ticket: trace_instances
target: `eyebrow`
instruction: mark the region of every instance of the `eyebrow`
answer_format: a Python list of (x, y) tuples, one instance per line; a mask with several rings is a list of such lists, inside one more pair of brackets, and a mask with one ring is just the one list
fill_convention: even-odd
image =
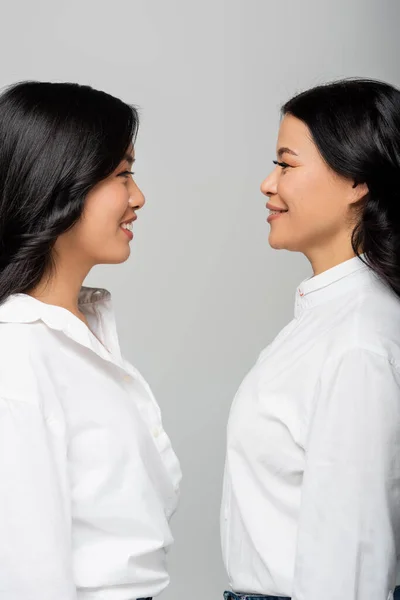
[(126, 153), (124, 159), (125, 160), (130, 164), (132, 165), (135, 161), (135, 159), (133, 155), (129, 153)]
[(290, 154), (294, 156), (298, 156), (298, 154), (294, 151), (287, 147), (280, 147), (277, 153), (278, 158), (281, 158), (285, 153)]

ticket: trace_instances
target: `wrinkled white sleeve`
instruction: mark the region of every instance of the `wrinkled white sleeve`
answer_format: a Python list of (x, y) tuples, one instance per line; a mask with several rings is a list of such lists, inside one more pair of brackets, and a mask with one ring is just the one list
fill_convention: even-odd
[(353, 349), (337, 359), (331, 359), (324, 367), (316, 393), (314, 412), (307, 443), (293, 590), (292, 600), (388, 600), (395, 585), (396, 569), (396, 552), (400, 553), (399, 525), (400, 509), (400, 375), (396, 368), (384, 357), (364, 349)]
[(76, 600), (76, 590), (73, 582), (71, 566), (71, 527), (67, 508), (68, 504), (61, 482), (65, 474), (58, 473), (60, 453), (41, 411), (37, 405), (28, 401), (0, 398), (0, 598), (6, 600)]

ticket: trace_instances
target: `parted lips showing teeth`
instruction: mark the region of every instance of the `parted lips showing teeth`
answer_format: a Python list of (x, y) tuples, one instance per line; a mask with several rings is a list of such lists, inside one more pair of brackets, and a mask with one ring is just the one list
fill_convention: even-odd
[(122, 222), (121, 227), (130, 231), (133, 231), (133, 222), (128, 222), (130, 223), (123, 223)]
[(282, 209), (273, 205), (270, 203), (269, 202), (266, 206), (266, 207), (270, 212), (271, 213), (283, 213), (288, 212), (288, 209)]

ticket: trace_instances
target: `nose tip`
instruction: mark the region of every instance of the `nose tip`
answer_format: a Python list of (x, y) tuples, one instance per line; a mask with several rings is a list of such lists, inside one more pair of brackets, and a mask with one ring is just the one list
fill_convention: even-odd
[(138, 207), (141, 208), (145, 205), (146, 201), (144, 194), (140, 191), (139, 190)]
[(276, 194), (277, 190), (276, 191), (277, 185), (277, 179), (275, 175), (275, 170), (274, 170), (263, 180), (260, 186), (260, 189), (262, 193), (266, 196), (268, 196)]
[(260, 191), (263, 192), (261, 193), (265, 195), (265, 180), (263, 180), (260, 185)]
[(268, 195), (270, 191), (269, 178), (267, 178), (263, 180), (260, 186), (260, 189), (263, 195)]
[(131, 207), (136, 207), (134, 208), (139, 209), (143, 207), (145, 203), (145, 197), (140, 188), (135, 184), (131, 191), (130, 197), (128, 203)]

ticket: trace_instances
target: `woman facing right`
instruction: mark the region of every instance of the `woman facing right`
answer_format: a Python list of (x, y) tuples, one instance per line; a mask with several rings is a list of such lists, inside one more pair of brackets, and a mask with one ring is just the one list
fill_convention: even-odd
[(400, 92), (389, 84), (368, 80), (349, 80), (316, 87), (296, 96), (283, 106), (275, 167), (260, 187), (268, 199), (271, 247), (300, 252), (310, 261), (313, 273), (296, 290), (294, 318), (262, 353), (240, 388), (233, 404), (228, 427), (227, 455), (221, 520), (223, 552), (232, 590), (224, 593), (226, 600), (288, 598), (295, 600), (392, 600), (400, 576)]

